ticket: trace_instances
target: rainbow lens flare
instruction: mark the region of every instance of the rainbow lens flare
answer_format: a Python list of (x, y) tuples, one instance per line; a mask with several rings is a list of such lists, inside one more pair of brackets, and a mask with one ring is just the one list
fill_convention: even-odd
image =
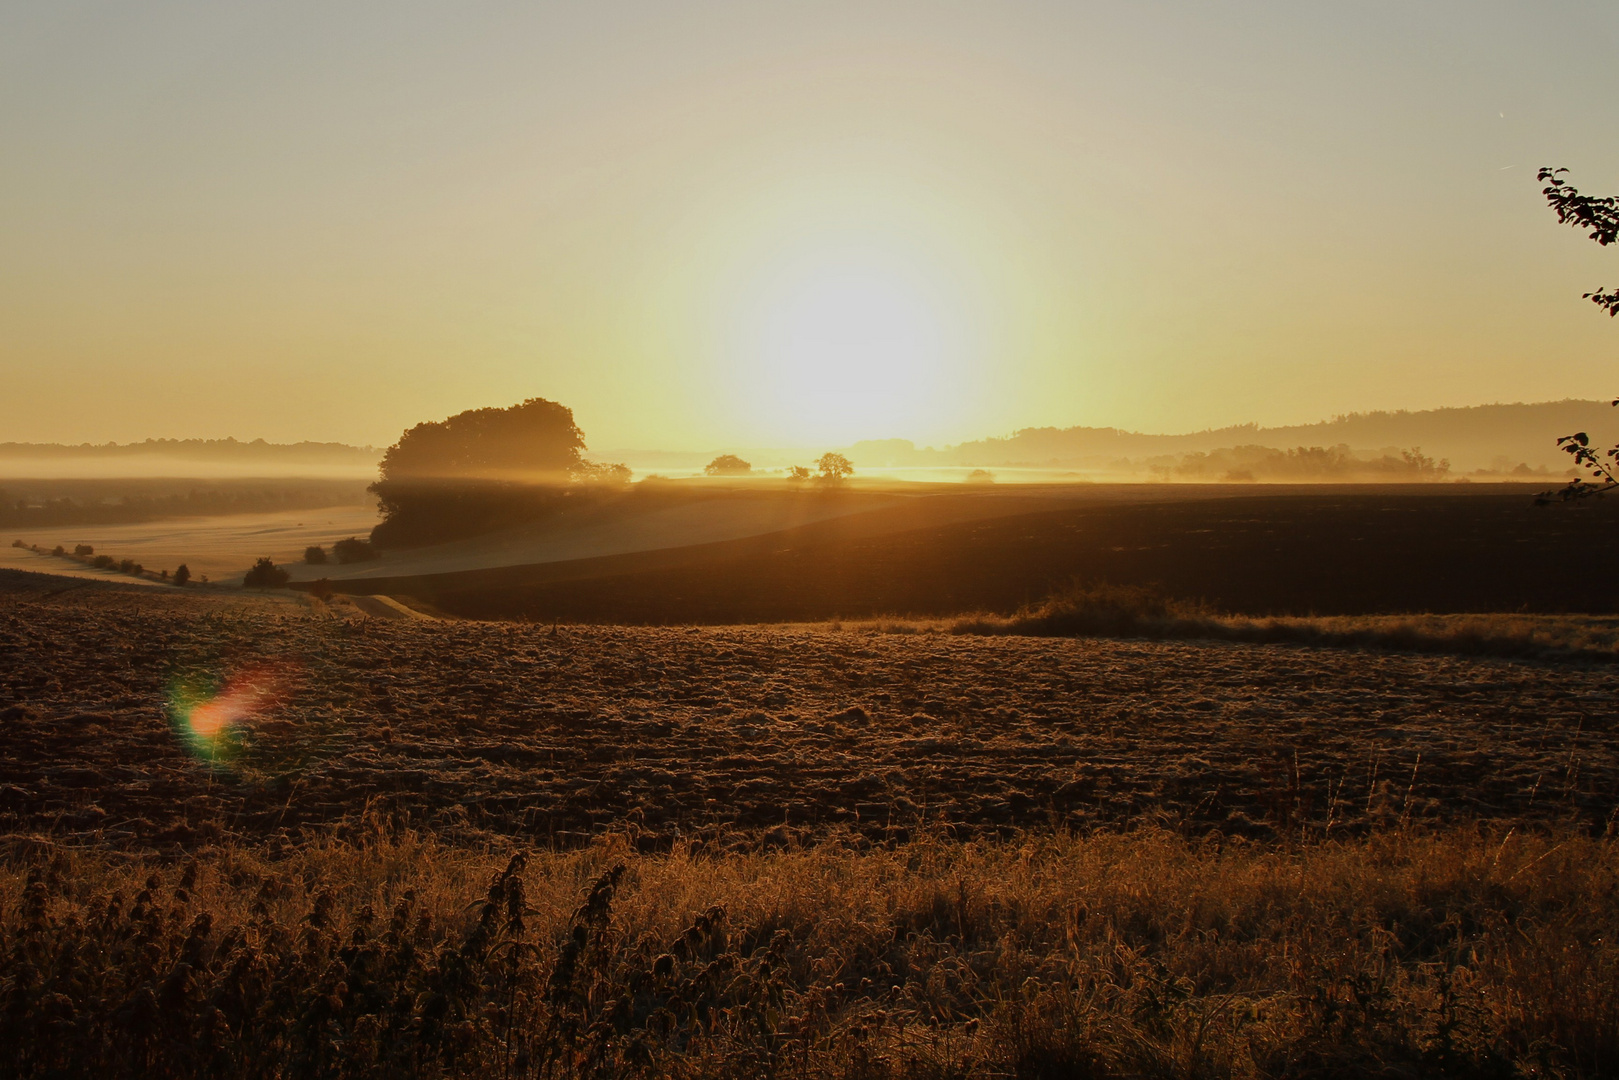
[(258, 665), (240, 670), (224, 679), (181, 681), (171, 689), (169, 707), (170, 722), (186, 747), (198, 757), (214, 764), (229, 764), (244, 748), (247, 735), (253, 722), (286, 698), (290, 687), (290, 671), (285, 665)]

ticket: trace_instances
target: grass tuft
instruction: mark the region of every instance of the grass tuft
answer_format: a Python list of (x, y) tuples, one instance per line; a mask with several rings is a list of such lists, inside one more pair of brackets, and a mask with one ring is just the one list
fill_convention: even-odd
[(966, 616), (949, 624), (950, 633), (985, 635), (1076, 636), (1237, 641), (1262, 644), (1285, 643), (1356, 649), (1586, 661), (1605, 663), (1619, 662), (1619, 616), (1504, 613), (1251, 618), (1219, 614), (1200, 604), (1167, 598), (1147, 588), (1078, 582), (1041, 603), (1008, 617), (984, 614)]

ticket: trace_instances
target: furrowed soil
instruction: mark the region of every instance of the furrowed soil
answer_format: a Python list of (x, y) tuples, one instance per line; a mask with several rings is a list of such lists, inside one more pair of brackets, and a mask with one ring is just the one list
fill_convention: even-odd
[[(1612, 670), (1492, 659), (1357, 652), (1296, 646), (903, 634), (815, 625), (685, 628), (534, 625), (371, 618), (338, 603), (133, 588), (0, 571), (0, 833), (139, 850), (187, 849), (224, 840), (270, 841), (386, 813), (460, 840), (574, 847), (604, 832), (628, 833), (646, 851), (696, 839), (716, 847), (791, 844), (833, 832), (882, 842), (926, 834), (978, 837), (1047, 829), (1161, 825), (1185, 832), (1272, 837), (1337, 835), (1396, 825), (1482, 820), (1563, 822), (1600, 831), (1619, 805)], [(225, 734), (199, 741), (205, 717)]]

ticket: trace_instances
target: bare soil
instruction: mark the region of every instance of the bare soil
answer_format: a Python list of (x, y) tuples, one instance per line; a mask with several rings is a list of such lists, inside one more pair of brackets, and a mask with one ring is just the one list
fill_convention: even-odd
[[(0, 832), (137, 848), (192, 847), (232, 836), (262, 840), (386, 812), (468, 839), (501, 835), (565, 847), (607, 830), (630, 830), (650, 850), (681, 836), (719, 843), (782, 843), (839, 829), (880, 841), (935, 828), (958, 836), (1147, 823), (1265, 837), (1468, 819), (1561, 820), (1601, 827), (1619, 807), (1619, 747), (1614, 735), (1616, 676), (1607, 669), (1490, 659), (1369, 653), (1295, 646), (901, 634), (809, 624), (677, 629), (367, 618), (355, 607), (251, 596), (149, 590), (0, 571)], [(246, 720), (227, 762), (200, 760), (176, 732), (175, 688), (268, 663), (287, 672), (289, 696)]]

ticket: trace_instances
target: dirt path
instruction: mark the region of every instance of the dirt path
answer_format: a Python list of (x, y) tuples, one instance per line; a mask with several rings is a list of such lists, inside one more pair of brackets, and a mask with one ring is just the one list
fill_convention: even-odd
[(417, 620), (431, 622), (437, 621), (435, 617), (414, 609), (391, 596), (381, 595), (344, 597), (344, 601), (364, 614), (387, 619)]

